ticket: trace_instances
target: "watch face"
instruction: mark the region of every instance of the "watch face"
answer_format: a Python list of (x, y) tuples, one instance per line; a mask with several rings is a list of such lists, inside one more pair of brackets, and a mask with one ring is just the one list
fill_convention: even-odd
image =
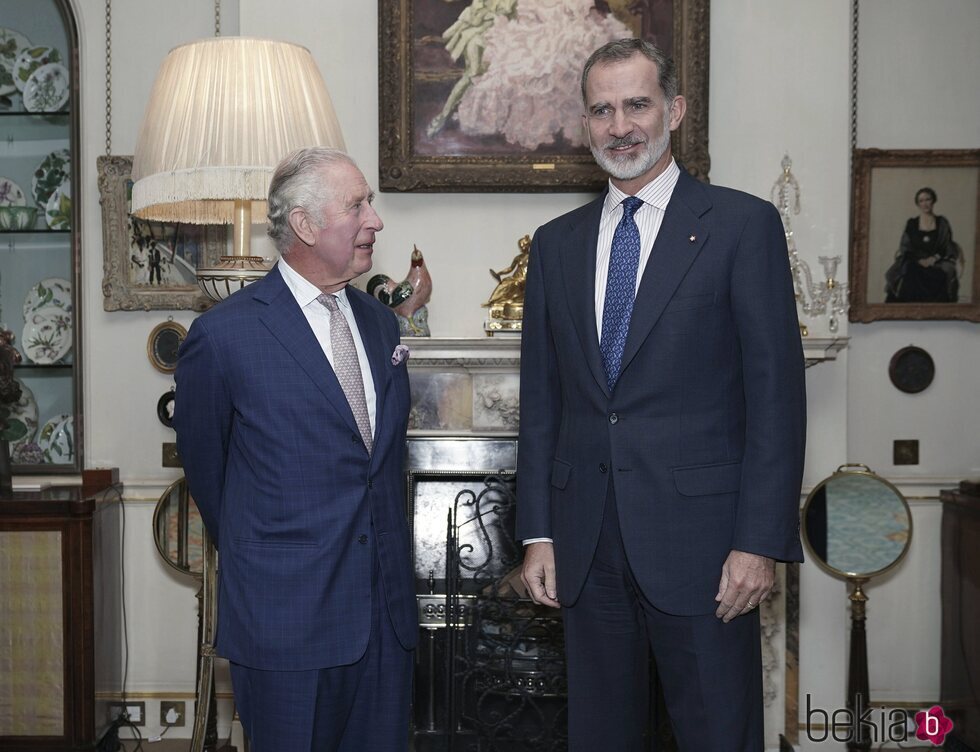
[(169, 321), (157, 326), (150, 334), (147, 345), (148, 356), (152, 365), (158, 370), (165, 373), (172, 373), (175, 369), (177, 364), (179, 348), (187, 333), (185, 328), (175, 322)]
[(935, 365), (930, 355), (923, 349), (914, 346), (910, 346), (900, 350), (892, 357), (889, 367), (889, 376), (894, 386), (901, 391), (910, 394), (921, 392), (931, 384), (935, 375)]

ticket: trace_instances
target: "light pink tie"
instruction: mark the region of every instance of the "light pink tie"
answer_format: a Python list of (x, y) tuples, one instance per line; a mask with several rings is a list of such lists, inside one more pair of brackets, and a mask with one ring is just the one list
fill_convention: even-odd
[(322, 294), (316, 299), (329, 310), (330, 335), (333, 358), (333, 368), (346, 397), (367, 450), (370, 455), (373, 448), (373, 437), (368, 412), (362, 375), (352, 333), (346, 318), (339, 308), (336, 296), (332, 294)]

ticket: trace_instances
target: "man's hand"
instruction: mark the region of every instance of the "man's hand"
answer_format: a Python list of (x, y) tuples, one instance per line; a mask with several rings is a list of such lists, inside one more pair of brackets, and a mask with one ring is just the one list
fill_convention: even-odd
[(727, 623), (737, 616), (747, 613), (756, 607), (770, 595), (774, 582), (774, 559), (741, 551), (732, 550), (727, 558), (723, 568), (718, 593), (715, 599), (719, 604), (715, 615)]
[(553, 544), (548, 542), (535, 542), (524, 547), (524, 554), (523, 567), (521, 578), (531, 599), (538, 604), (556, 608), (560, 607), (557, 597), (556, 577)]

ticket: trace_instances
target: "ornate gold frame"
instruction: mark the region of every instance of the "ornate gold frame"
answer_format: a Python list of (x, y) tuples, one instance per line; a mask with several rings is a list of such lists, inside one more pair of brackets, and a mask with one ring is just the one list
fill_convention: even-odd
[[(413, 52), (416, 41), (412, 35), (414, 9), (418, 0), (379, 0), (379, 182), (381, 191), (432, 192), (549, 192), (598, 190), (605, 178), (586, 149), (575, 155), (547, 154), (515, 151), (511, 156), (421, 156), (413, 150)], [(707, 180), (710, 163), (708, 144), (709, 0), (673, 0), (673, 55), (678, 67), (681, 91), (687, 99), (688, 107), (685, 119), (673, 138), (674, 156), (696, 177)]]
[[(132, 252), (129, 217), (129, 196), (128, 185), (131, 181), (132, 156), (103, 156), (97, 158), (98, 182), (102, 215), (104, 267), (103, 283), (104, 311), (127, 310), (205, 310), (214, 303), (196, 284), (166, 287), (134, 285), (130, 280), (129, 267)], [(228, 231), (224, 226), (206, 226), (203, 231), (202, 252), (204, 256), (204, 266), (213, 266), (226, 251)]]
[[(852, 165), (851, 231), (850, 248), (850, 284), (851, 302), (848, 319), (857, 322), (871, 322), (879, 320), (962, 320), (980, 322), (980, 169), (978, 169), (978, 184), (974, 193), (974, 244), (972, 248), (963, 248), (964, 254), (973, 253), (973, 279), (960, 279), (960, 289), (970, 289), (970, 301), (963, 303), (869, 303), (868, 289), (871, 284), (884, 284), (884, 280), (869, 280), (869, 261), (872, 203), (876, 200), (872, 193), (873, 171), (892, 168), (911, 168), (980, 167), (980, 150), (896, 150), (860, 149), (854, 151)], [(896, 248), (900, 233), (896, 227), (895, 239)]]
[(187, 337), (187, 329), (182, 325), (172, 320), (168, 320), (157, 325), (148, 336), (147, 345), (147, 356), (152, 366), (161, 373), (170, 374), (176, 370), (176, 360), (172, 363), (162, 360), (157, 351), (157, 343), (160, 336), (165, 332), (171, 332), (177, 335), (178, 345)]

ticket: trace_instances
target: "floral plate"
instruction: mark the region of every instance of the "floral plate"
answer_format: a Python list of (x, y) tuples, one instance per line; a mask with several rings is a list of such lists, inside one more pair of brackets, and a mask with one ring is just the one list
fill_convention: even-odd
[(45, 219), (49, 228), (53, 230), (68, 230), (71, 226), (71, 181), (66, 179), (52, 194), (45, 207)]
[(7, 427), (0, 434), (0, 439), (10, 442), (11, 451), (21, 444), (34, 440), (38, 429), (38, 406), (34, 395), (30, 389), (18, 379), (14, 379), (21, 387), (21, 396), (18, 401), (10, 405), (0, 405), (0, 422), (6, 419)]
[(45, 278), (34, 285), (28, 292), (23, 306), (24, 320), (28, 320), (31, 314), (45, 307), (53, 307), (58, 308), (65, 312), (71, 313), (72, 307), (71, 285), (69, 281), (61, 278)]
[(47, 155), (34, 171), (32, 179), (32, 192), (37, 206), (43, 211), (46, 207), (48, 201), (57, 188), (66, 180), (70, 178), (71, 169), (70, 160), (70, 152), (66, 149), (54, 151)]
[(28, 81), (33, 73), (39, 68), (50, 63), (60, 63), (62, 59), (60, 53), (56, 48), (45, 46), (25, 47), (18, 55), (14, 64), (13, 71), (14, 84), (22, 93)]
[(30, 314), (24, 328), (21, 341), (25, 354), (34, 364), (56, 364), (70, 352), (72, 345), (72, 314), (60, 308), (49, 306), (41, 308)]
[(23, 49), (32, 46), (32, 42), (25, 36), (16, 30), (0, 27), (0, 96), (6, 95), (16, 92), (17, 88), (14, 81), (14, 66), (18, 56)]
[(26, 205), (26, 198), (24, 192), (17, 183), (10, 179), (5, 177), (0, 177), (0, 206), (22, 206)]
[(69, 97), (69, 74), (66, 68), (59, 63), (49, 63), (38, 68), (32, 73), (24, 87), (23, 94), (24, 107), (27, 111), (36, 113), (57, 112), (65, 105)]
[(38, 443), (43, 453), (45, 463), (64, 464), (72, 462), (74, 453), (73, 416), (66, 414), (62, 414), (46, 422), (39, 432)]

